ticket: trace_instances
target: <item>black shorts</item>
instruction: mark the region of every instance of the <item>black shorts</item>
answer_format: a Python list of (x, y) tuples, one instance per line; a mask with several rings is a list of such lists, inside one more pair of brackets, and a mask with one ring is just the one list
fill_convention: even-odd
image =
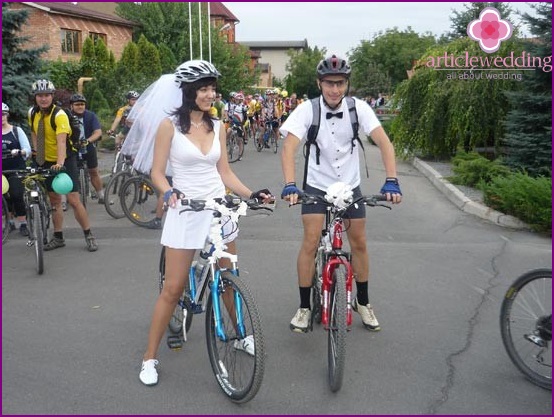
[[(65, 171), (70, 177), (73, 183), (73, 188), (71, 192), (79, 192), (79, 173), (77, 163), (77, 154), (72, 154), (66, 158), (64, 163)], [(53, 192), (52, 183), (54, 177), (48, 177), (45, 182), (46, 187), (49, 192)], [(53, 162), (48, 162), (48, 161), (43, 164), (42, 168), (50, 168), (57, 163)]]
[(83, 159), (86, 161), (88, 169), (93, 169), (98, 167), (98, 160), (96, 147), (91, 143), (90, 142), (87, 146), (87, 153), (83, 155)]
[[(349, 219), (357, 219), (366, 217), (366, 209), (365, 204), (361, 203), (356, 205), (352, 206), (348, 209), (343, 217)], [(302, 215), (307, 214), (326, 214), (326, 206), (323, 204), (303, 204), (301, 211)], [(304, 192), (317, 195), (324, 196), (326, 192), (310, 186), (306, 185)], [(356, 199), (362, 196), (361, 190), (359, 186), (353, 189), (353, 198)]]

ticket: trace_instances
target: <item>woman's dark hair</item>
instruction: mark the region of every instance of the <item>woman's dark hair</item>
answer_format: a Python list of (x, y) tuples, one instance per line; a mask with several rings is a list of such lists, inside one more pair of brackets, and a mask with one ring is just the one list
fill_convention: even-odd
[[(179, 124), (182, 133), (189, 133), (191, 126), (190, 114), (193, 110), (200, 111), (196, 103), (197, 90), (207, 86), (217, 86), (217, 82), (216, 78), (205, 78), (191, 83), (181, 83), (182, 95), (182, 106), (176, 110), (173, 114), (179, 117)], [(205, 111), (203, 115), (203, 120), (206, 124), (208, 128), (208, 131), (213, 131), (214, 124), (213, 120), (208, 111)]]

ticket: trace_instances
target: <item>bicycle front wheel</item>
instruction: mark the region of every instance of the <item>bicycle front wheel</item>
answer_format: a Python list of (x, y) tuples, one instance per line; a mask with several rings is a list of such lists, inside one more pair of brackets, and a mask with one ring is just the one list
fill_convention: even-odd
[[(185, 327), (187, 334), (190, 329), (193, 317), (190, 302), (187, 298), (185, 293), (184, 293), (175, 308), (168, 326), (170, 333), (175, 334), (180, 334), (183, 330), (183, 320), (184, 316), (183, 311), (183, 305), (187, 310), (187, 318), (185, 323)], [(165, 246), (162, 246), (159, 263), (159, 273), (158, 277), (159, 291), (161, 294), (165, 280)]]
[(249, 289), (243, 281), (228, 271), (223, 271), (221, 275), (221, 282), (216, 295), (219, 306), (214, 305), (214, 293), (208, 297), (206, 316), (206, 334), (208, 353), (213, 371), (217, 381), (223, 391), (233, 402), (244, 403), (252, 399), (258, 391), (262, 382), (264, 371), (265, 348), (261, 322), (257, 307)]
[(328, 379), (331, 391), (335, 392), (339, 390), (342, 385), (345, 362), (346, 350), (347, 318), (346, 276), (346, 272), (344, 266), (339, 266), (334, 270), (333, 277), (333, 282), (330, 293), (328, 341)]
[(500, 324), (503, 343), (510, 358), (517, 368), (533, 383), (543, 388), (552, 389), (551, 315), (552, 309), (552, 269), (537, 269), (520, 276), (509, 288), (502, 303), (500, 317)]
[(104, 191), (105, 198), (104, 199), (104, 204), (105, 208), (109, 215), (116, 219), (119, 219), (125, 217), (121, 203), (120, 193), (123, 185), (132, 175), (128, 172), (124, 171), (120, 171), (111, 177)]
[(4, 196), (3, 194), (2, 196), (2, 243), (6, 242), (8, 238), (10, 230), (9, 217), (9, 210), (7, 201)]
[(134, 176), (126, 181), (123, 185), (120, 195), (120, 200), (123, 211), (126, 217), (135, 224), (142, 227), (146, 227), (156, 216), (156, 211), (158, 198), (158, 194), (150, 179), (144, 176)]
[(31, 207), (31, 226), (30, 235), (32, 236), (33, 244), (35, 250), (36, 264), (36, 270), (39, 275), (43, 274), (44, 270), (44, 260), (43, 256), (44, 246), (44, 237), (43, 232), (42, 219), (40, 211), (38, 204), (33, 204)]
[(242, 139), (237, 136), (236, 132), (232, 131), (227, 141), (227, 151), (229, 163), (233, 163), (239, 160), (241, 153), (239, 142)]

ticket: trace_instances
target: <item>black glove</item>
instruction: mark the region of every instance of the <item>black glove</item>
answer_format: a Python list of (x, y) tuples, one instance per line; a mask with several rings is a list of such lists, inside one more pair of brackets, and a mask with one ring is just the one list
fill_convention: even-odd
[(251, 194), (250, 199), (255, 199), (259, 202), (263, 201), (265, 198), (260, 195), (263, 194), (264, 194), (268, 196), (271, 196), (271, 192), (267, 189), (261, 189), (263, 190), (256, 191)]

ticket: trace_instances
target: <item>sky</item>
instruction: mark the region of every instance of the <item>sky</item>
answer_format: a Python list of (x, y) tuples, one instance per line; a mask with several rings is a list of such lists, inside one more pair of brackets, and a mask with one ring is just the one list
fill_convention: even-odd
[[(225, 6), (240, 20), (235, 32), (237, 42), (277, 40), (284, 41), (300, 41), (307, 39), (309, 47), (326, 47), (328, 54), (334, 54), (345, 56), (348, 51), (360, 45), (361, 40), (369, 40), (380, 31), (396, 27), (400, 30), (405, 30), (409, 25), (416, 32), (421, 33), (430, 32), (437, 36), (450, 31), (450, 20), (453, 10), (461, 11), (465, 10), (462, 2), (373, 2), (257, 2), (253, 3), (241, 2), (224, 2)], [(511, 2), (512, 9), (530, 13), (534, 16), (533, 9), (525, 2)], [(516, 24), (521, 21), (513, 12), (511, 22)], [(522, 34), (529, 34), (523, 27)]]

